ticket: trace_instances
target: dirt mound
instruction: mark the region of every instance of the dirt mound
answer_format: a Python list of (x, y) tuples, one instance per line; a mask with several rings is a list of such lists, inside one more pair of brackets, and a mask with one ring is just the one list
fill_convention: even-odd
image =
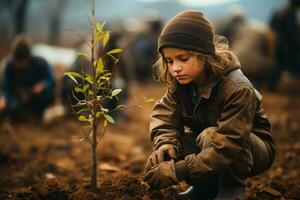
[(50, 179), (45, 183), (41, 184), (37, 184), (29, 188), (25, 191), (17, 193), (12, 199), (33, 200), (95, 200), (108, 199), (115, 200), (113, 199), (124, 200), (150, 200), (148, 199), (159, 200), (163, 199), (170, 200), (175, 199), (175, 190), (170, 189), (159, 191), (147, 191), (147, 187), (141, 183), (141, 179), (127, 174), (122, 174), (111, 180), (104, 181), (101, 185), (99, 189), (96, 194), (88, 191), (88, 186), (81, 185), (63, 186), (58, 183), (56, 179)]

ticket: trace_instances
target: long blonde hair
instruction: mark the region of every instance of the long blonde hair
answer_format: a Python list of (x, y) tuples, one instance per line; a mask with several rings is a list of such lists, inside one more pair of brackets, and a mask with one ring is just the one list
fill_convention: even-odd
[[(222, 76), (227, 66), (231, 66), (230, 65), (236, 58), (236, 56), (230, 51), (227, 39), (223, 36), (215, 35), (214, 40), (216, 51), (215, 55), (206, 55), (196, 52), (188, 51), (190, 52), (198, 57), (204, 57), (205, 67), (205, 69), (213, 73), (217, 76)], [(177, 82), (172, 76), (169, 71), (168, 67), (163, 55), (161, 54), (160, 54), (158, 59), (154, 65), (153, 64), (154, 70), (154, 79), (164, 84), (169, 88), (171, 89), (175, 89), (178, 83)]]

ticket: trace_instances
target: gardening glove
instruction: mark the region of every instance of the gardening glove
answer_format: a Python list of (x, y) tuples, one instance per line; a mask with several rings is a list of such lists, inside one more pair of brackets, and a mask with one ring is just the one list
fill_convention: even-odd
[(165, 144), (161, 146), (156, 151), (152, 152), (152, 153), (149, 157), (145, 168), (145, 172), (147, 172), (154, 166), (165, 161), (171, 160), (172, 159), (176, 159), (176, 151), (174, 146), (170, 144)]
[(175, 173), (175, 169), (174, 160), (172, 159), (173, 160), (163, 162), (153, 167), (150, 171), (145, 174), (143, 181), (148, 183), (150, 185), (150, 189), (161, 189), (178, 183), (178, 181)]

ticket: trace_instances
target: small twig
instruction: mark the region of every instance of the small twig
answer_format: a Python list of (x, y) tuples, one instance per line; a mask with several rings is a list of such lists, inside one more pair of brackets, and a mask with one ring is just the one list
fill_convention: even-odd
[(104, 133), (100, 134), (100, 136), (97, 141), (97, 143), (98, 145), (100, 141), (101, 141), (105, 134), (107, 127), (106, 125), (103, 130), (103, 132)]
[(109, 111), (108, 113), (112, 113), (112, 112), (125, 110), (133, 108), (141, 108), (142, 104), (136, 104), (138, 105), (125, 106), (120, 108), (116, 108)]

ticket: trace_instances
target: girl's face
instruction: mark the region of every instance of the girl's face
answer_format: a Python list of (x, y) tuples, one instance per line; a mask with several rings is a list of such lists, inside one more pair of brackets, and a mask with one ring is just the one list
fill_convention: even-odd
[(204, 68), (204, 61), (203, 57), (199, 56), (195, 56), (197, 55), (191, 53), (186, 50), (175, 48), (164, 48), (162, 51), (169, 70), (172, 76), (181, 84), (186, 84), (190, 83), (199, 77)]

